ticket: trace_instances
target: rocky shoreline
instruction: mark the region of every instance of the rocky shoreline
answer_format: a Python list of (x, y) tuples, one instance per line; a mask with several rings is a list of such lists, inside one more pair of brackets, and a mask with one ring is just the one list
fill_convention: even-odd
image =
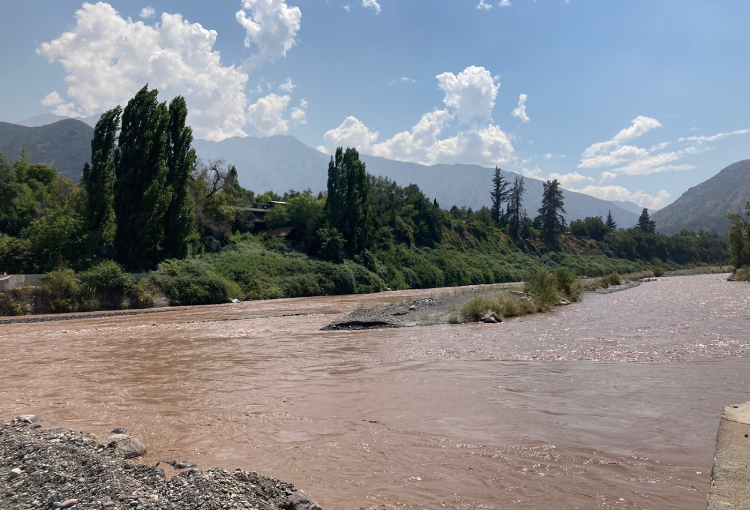
[[(165, 509), (172, 510), (321, 510), (320, 506), (292, 485), (254, 473), (240, 470), (229, 471), (218, 468), (205, 471), (193, 469), (194, 465), (185, 461), (163, 461), (154, 466), (135, 463), (132, 459), (145, 455), (145, 448), (141, 442), (120, 429), (104, 440), (68, 429), (43, 430), (35, 416), (21, 416), (8, 423), (0, 419), (0, 510), (53, 509), (57, 508), (127, 510)], [(171, 465), (180, 472), (168, 480), (160, 463)]]
[[(459, 317), (459, 311), (464, 304), (473, 298), (498, 294), (498, 289), (459, 293), (452, 295), (422, 298), (410, 302), (404, 301), (385, 305), (381, 307), (357, 309), (348, 315), (335, 320), (323, 328), (324, 331), (357, 330), (430, 326), (445, 324), (456, 324), (468, 322), (482, 322), (494, 324), (503, 320), (495, 314), (490, 320), (490, 310), (486, 316), (474, 318)], [(654, 278), (642, 278), (632, 281), (626, 280), (622, 284), (605, 288), (593, 288), (584, 292), (596, 294), (607, 294), (626, 290), (647, 282), (658, 281)], [(520, 300), (529, 299), (530, 296), (518, 290), (504, 289), (501, 292)], [(561, 299), (557, 306), (570, 305), (569, 301)]]

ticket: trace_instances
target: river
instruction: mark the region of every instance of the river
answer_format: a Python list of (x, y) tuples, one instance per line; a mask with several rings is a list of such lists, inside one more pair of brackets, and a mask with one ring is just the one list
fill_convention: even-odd
[(0, 326), (0, 411), (7, 420), (19, 414), (37, 414), (45, 427), (61, 426), (104, 434), (116, 427), (126, 427), (149, 445), (148, 462), (175, 458), (197, 462), (200, 468), (242, 468), (277, 477), (308, 491), (326, 509), (372, 509), (705, 508), (717, 429), (723, 405), (750, 400), (750, 285), (726, 281), (726, 274), (665, 278), (611, 295), (588, 294), (584, 301), (549, 313), (492, 325), (479, 324), (345, 332), (320, 331), (329, 321), (356, 308), (434, 294), (442, 291), (400, 291), (374, 295), (294, 299), (181, 309), (145, 315)]

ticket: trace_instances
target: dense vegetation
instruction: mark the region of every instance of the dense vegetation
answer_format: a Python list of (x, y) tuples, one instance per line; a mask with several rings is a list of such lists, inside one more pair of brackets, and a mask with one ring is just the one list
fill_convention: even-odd
[[(321, 193), (289, 191), (282, 196), (269, 191), (257, 196), (239, 185), (236, 170), (222, 161), (199, 161), (191, 147), (192, 133), (186, 123), (186, 102), (178, 96), (168, 105), (157, 101), (157, 91), (145, 87), (124, 107), (104, 112), (94, 132), (91, 163), (84, 168), (80, 187), (43, 165), (31, 165), (26, 153), (13, 163), (0, 156), (0, 269), (12, 273), (51, 272), (43, 293), (46, 304), (54, 310), (149, 306), (148, 292), (160, 291), (173, 304), (198, 304), (240, 299), (256, 299), (375, 292), (388, 288), (424, 288), (518, 281), (544, 270), (551, 271), (569, 293), (575, 275), (592, 277), (650, 269), (658, 272), (691, 264), (716, 264), (728, 261), (727, 240), (707, 231), (669, 236), (654, 233), (654, 224), (645, 209), (636, 228), (619, 231), (612, 218), (586, 218), (566, 224), (563, 193), (557, 180), (545, 183), (543, 204), (535, 218), (529, 218), (523, 205), (524, 179), (519, 176), (509, 183), (497, 168), (488, 188), (494, 207), (473, 211), (464, 207), (443, 208), (413, 184), (403, 187), (386, 178), (370, 176), (355, 149), (339, 149), (329, 163), (327, 191)], [(268, 228), (294, 227), (296, 246), (291, 251), (285, 242), (253, 234), (241, 207), (272, 200), (285, 202), (270, 209), (265, 218)], [(150, 280), (139, 285), (124, 277), (125, 271), (152, 270)], [(107, 276), (96, 281), (91, 270)]]
[(731, 262), (735, 268), (735, 280), (750, 281), (750, 199), (745, 204), (744, 211), (739, 211), (735, 213), (730, 213), (726, 216), (731, 222), (729, 229), (729, 238), (730, 252), (732, 257)]

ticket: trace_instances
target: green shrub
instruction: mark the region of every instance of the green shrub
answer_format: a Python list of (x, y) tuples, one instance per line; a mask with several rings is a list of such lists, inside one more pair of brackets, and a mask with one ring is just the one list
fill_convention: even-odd
[(653, 275), (656, 277), (660, 277), (664, 276), (665, 272), (665, 270), (664, 266), (659, 265), (655, 265), (652, 269), (653, 271)]
[(80, 310), (89, 312), (102, 310), (101, 303), (97, 298), (92, 296), (92, 297), (83, 300), (80, 306)]
[(303, 297), (319, 295), (320, 291), (317, 279), (311, 274), (304, 273), (285, 278), (282, 283), (282, 288), (284, 296), (289, 297)]
[(538, 311), (529, 300), (520, 300), (513, 296), (503, 293), (486, 296), (479, 296), (471, 299), (464, 304), (461, 309), (461, 315), (475, 320), (481, 318), (488, 311), (494, 312), (503, 318), (508, 317), (514, 317), (524, 315)]
[(94, 266), (90, 269), (78, 275), (81, 285), (93, 292), (102, 292), (127, 293), (132, 291), (136, 286), (136, 281), (134, 277), (123, 270), (122, 266), (115, 262), (110, 260), (105, 260)]
[(190, 260), (168, 260), (160, 264), (150, 277), (151, 282), (162, 290), (168, 299), (171, 305), (190, 305), (224, 303), (242, 294), (236, 283), (227, 280), (214, 272), (209, 265), (201, 261), (192, 259)]
[(527, 277), (525, 284), (525, 291), (531, 295), (536, 306), (542, 311), (546, 311), (559, 302), (559, 297), (557, 289), (557, 277), (548, 270), (541, 270)]
[(561, 268), (555, 272), (557, 289), (570, 301), (577, 301), (581, 298), (583, 289), (582, 284), (571, 271), (565, 268)]
[(73, 269), (59, 269), (45, 274), (41, 279), (40, 294), (48, 306), (57, 312), (70, 312), (76, 310), (81, 291), (79, 283), (76, 279)]
[(735, 272), (733, 276), (734, 280), (738, 281), (742, 281), (746, 282), (750, 281), (750, 268), (740, 268)]
[(347, 264), (318, 263), (314, 269), (319, 287), (324, 295), (335, 295), (356, 294), (356, 284), (353, 272)]

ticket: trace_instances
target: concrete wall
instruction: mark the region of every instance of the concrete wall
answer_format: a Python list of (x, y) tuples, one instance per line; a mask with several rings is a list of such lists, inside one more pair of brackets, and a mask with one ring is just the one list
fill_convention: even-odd
[[(41, 278), (45, 275), (41, 274), (23, 274), (21, 275), (0, 275), (0, 292), (7, 291), (15, 288), (34, 285), (35, 286), (40, 284)], [(148, 277), (150, 273), (133, 273), (132, 275), (137, 281)]]
[(724, 407), (717, 436), (714, 464), (712, 471), (710, 492), (707, 503), (707, 510), (741, 510), (750, 509), (750, 402)]
[(0, 291), (7, 291), (19, 287), (31, 285), (38, 285), (42, 276), (41, 274), (29, 274), (27, 275), (0, 275)]

